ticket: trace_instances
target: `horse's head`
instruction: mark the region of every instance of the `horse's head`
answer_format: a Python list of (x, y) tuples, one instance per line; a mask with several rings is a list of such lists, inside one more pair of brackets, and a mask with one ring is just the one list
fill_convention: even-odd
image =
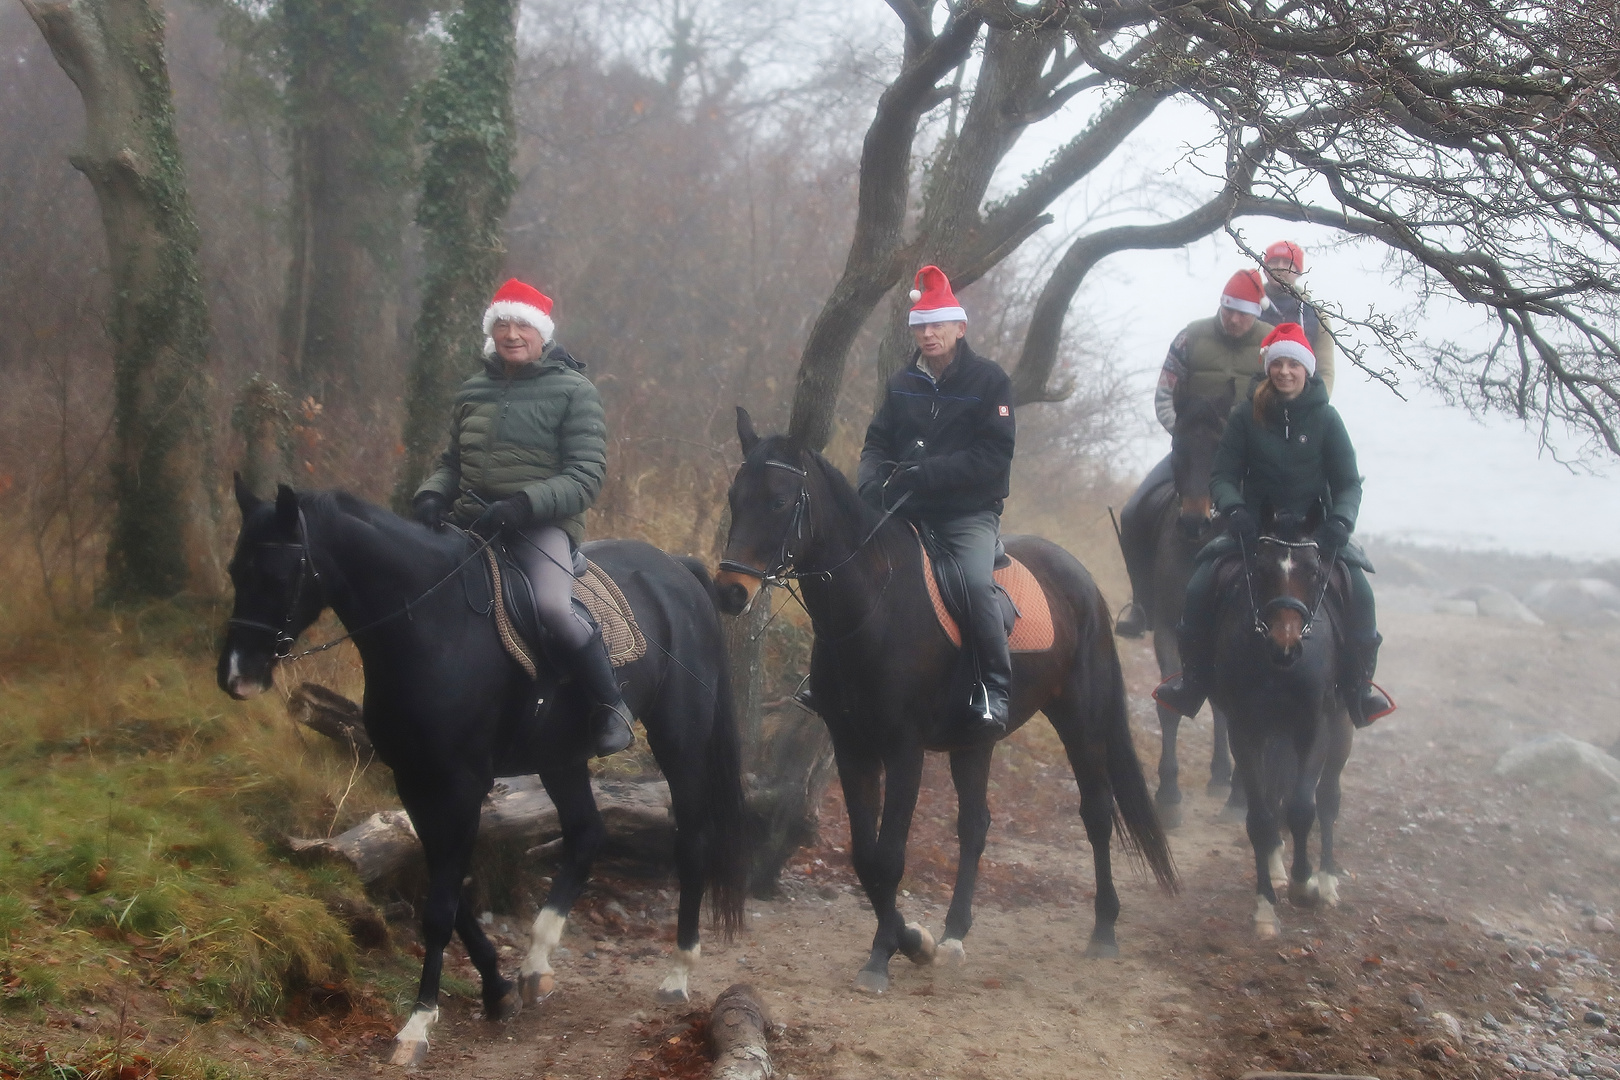
[(1175, 396), (1176, 421), (1172, 434), (1171, 460), (1176, 488), (1181, 497), (1180, 512), (1182, 534), (1193, 539), (1199, 539), (1212, 514), (1209, 488), (1215, 454), (1236, 396), (1235, 380), (1229, 380), (1224, 394), (1214, 400), (1193, 396), (1185, 390), (1186, 382), (1179, 383)]
[(1262, 533), (1252, 563), (1253, 598), (1256, 608), (1257, 630), (1266, 637), (1273, 663), (1288, 668), (1300, 658), (1325, 583), (1324, 578), (1331, 568), (1325, 564), (1313, 535), (1323, 516), (1319, 503), (1302, 519), (1297, 515), (1272, 514), (1268, 508), (1262, 512)]
[(749, 414), (740, 405), (737, 409), (737, 430), (744, 459), (729, 489), (730, 525), (724, 555), (715, 579), (721, 611), (734, 616), (747, 609), (762, 584), (789, 569), (794, 553), (801, 553), (808, 529), (807, 458), (805, 451), (784, 437), (761, 438), (755, 431)]
[(217, 677), (220, 688), (234, 698), (245, 699), (270, 689), (275, 664), (289, 652), (294, 641), (319, 615), (325, 604), (319, 578), (311, 564), (304, 518), (296, 491), (282, 484), (274, 500), (259, 499), (237, 475), (234, 492), (244, 520), (229, 571), (236, 594), (218, 664)]

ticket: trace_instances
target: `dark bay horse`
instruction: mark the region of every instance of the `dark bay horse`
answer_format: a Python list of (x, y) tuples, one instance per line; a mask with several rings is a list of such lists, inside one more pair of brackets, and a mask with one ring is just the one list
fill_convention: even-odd
[[(1290, 901), (1304, 905), (1337, 905), (1337, 867), (1333, 851), (1334, 825), (1340, 809), (1340, 775), (1352, 749), (1353, 726), (1336, 688), (1338, 598), (1327, 586), (1334, 567), (1324, 561), (1312, 536), (1322, 518), (1318, 507), (1299, 525), (1264, 520), (1264, 534), (1246, 559), (1232, 559), (1219, 580), (1215, 680), (1210, 696), (1227, 714), (1236, 772), (1249, 793), (1246, 824), (1255, 859), (1257, 896), (1255, 927), (1259, 937), (1274, 937), (1278, 931), (1274, 877), (1282, 878), (1279, 819), (1285, 820), (1293, 838), (1293, 859), (1287, 874)], [(1313, 824), (1320, 826), (1321, 871), (1312, 873), (1307, 844)]]
[[(1213, 515), (1209, 487), (1215, 454), (1236, 397), (1236, 384), (1230, 381), (1224, 394), (1210, 400), (1185, 393), (1183, 381), (1175, 397), (1176, 424), (1172, 432), (1171, 458), (1176, 498), (1166, 499), (1156, 519), (1153, 585), (1147, 606), (1156, 659), (1162, 680), (1181, 670), (1176, 629), (1181, 619), (1185, 593), (1198, 550), (1220, 530), (1220, 520)], [(1174, 828), (1182, 822), (1177, 746), (1181, 715), (1157, 705), (1161, 742), (1155, 802), (1165, 828)], [(1214, 734), (1208, 790), (1212, 795), (1230, 786), (1226, 815), (1234, 819), (1243, 811), (1242, 783), (1234, 783), (1226, 719), (1220, 708), (1212, 703)]]
[[(270, 688), (275, 666), (305, 629), (329, 606), (352, 634), (365, 670), (364, 723), (379, 756), (393, 770), (397, 791), (423, 846), (430, 881), (422, 920), (426, 954), (413, 1014), (397, 1037), (396, 1064), (420, 1061), (435, 1020), (444, 948), (457, 932), (481, 977), (485, 1017), (504, 1020), (551, 991), (550, 955), (606, 836), (589, 784), (584, 700), (575, 687), (548, 674), (538, 688), (504, 650), (489, 612), (490, 593), (481, 553), (467, 534), (454, 530), (436, 532), (342, 493), (297, 493), (283, 485), (274, 500), (258, 500), (238, 479), (236, 495), (244, 521), (230, 569), (236, 597), (217, 668), (220, 687), (239, 700)], [(676, 859), (680, 890), (675, 967), (659, 991), (664, 1000), (686, 1000), (688, 975), (699, 955), (699, 913), (706, 887), (715, 921), (728, 933), (740, 925), (745, 886), (740, 761), (723, 637), (706, 572), (642, 542), (609, 540), (584, 546), (623, 590), (651, 647), (643, 658), (618, 669), (628, 704), (645, 727), (651, 748), (669, 784), (678, 837)], [(535, 921), (518, 988), (501, 975), (495, 952), (463, 894), (484, 798), (497, 777), (537, 773), (556, 805), (564, 834), (564, 862)], [(538, 696), (549, 702), (536, 716)]]
[[(993, 743), (959, 748), (940, 744), (935, 733), (962, 703), (947, 697), (958, 650), (941, 629), (925, 586), (919, 544), (911, 527), (899, 518), (882, 519), (825, 458), (783, 437), (758, 438), (746, 411), (738, 409), (738, 431), (745, 457), (729, 491), (731, 522), (722, 572), (716, 576), (722, 609), (738, 614), (752, 601), (762, 581), (797, 579), (815, 630), (810, 677), (811, 690), (829, 730), (850, 820), (853, 864), (879, 923), (868, 960), (856, 979), (856, 988), (879, 993), (889, 986), (888, 964), (897, 950), (917, 963), (960, 961), (972, 918), (972, 898), (990, 819), (986, 793)], [(1047, 652), (1013, 654), (1012, 730), (1043, 710), (1062, 740), (1079, 786), (1081, 816), (1093, 850), (1096, 877), (1095, 924), (1086, 953), (1095, 956), (1118, 955), (1115, 930), (1120, 904), (1112, 879), (1109, 843), (1116, 825), (1166, 889), (1175, 890), (1176, 872), (1128, 731), (1124, 685), (1105, 604), (1087, 572), (1073, 557), (1052, 543), (1032, 537), (1007, 537), (1006, 549), (1029, 568), (1044, 589), (1055, 625), (1055, 643)], [(938, 948), (926, 930), (902, 918), (896, 900), (926, 750), (948, 750), (958, 801), (959, 861), (952, 900)]]

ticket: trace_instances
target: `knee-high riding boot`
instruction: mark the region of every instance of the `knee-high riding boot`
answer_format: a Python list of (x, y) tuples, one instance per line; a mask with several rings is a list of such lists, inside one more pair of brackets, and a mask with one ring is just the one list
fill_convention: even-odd
[(1376, 671), (1378, 653), (1381, 643), (1381, 636), (1375, 630), (1370, 636), (1347, 640), (1345, 646), (1347, 652), (1345, 676), (1339, 688), (1356, 728), (1362, 728), (1394, 710), (1395, 704), (1372, 681)]
[(1183, 716), (1190, 718), (1196, 716), (1207, 698), (1214, 679), (1214, 657), (1213, 638), (1207, 629), (1195, 625), (1184, 619), (1178, 629), (1178, 646), (1182, 664), (1182, 671), (1156, 688), (1152, 695), (1159, 704)]
[(596, 629), (587, 641), (574, 652), (571, 658), (573, 672), (592, 703), (589, 720), (594, 756), (607, 756), (627, 748), (634, 740), (630, 712), (623, 699), (621, 687), (613, 670), (600, 629)]

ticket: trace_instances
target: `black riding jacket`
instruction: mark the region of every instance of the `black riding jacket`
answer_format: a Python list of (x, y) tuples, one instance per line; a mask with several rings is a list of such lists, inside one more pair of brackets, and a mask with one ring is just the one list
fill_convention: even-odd
[(987, 510), (1001, 511), (1008, 492), (1015, 437), (1010, 378), (997, 364), (974, 353), (964, 338), (958, 343), (956, 355), (936, 383), (920, 361), (920, 352), (888, 381), (882, 402), (868, 428), (857, 474), (863, 494), (885, 481), (895, 462), (921, 464), (921, 476), (905, 511), (918, 516), (950, 515)]

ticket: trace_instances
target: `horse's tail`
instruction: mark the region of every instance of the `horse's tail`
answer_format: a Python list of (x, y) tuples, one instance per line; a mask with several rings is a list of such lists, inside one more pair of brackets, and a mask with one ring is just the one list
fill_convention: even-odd
[(1179, 891), (1179, 881), (1168, 841), (1147, 786), (1129, 727), (1127, 700), (1122, 670), (1104, 608), (1099, 597), (1090, 624), (1091, 677), (1085, 680), (1090, 696), (1090, 713), (1103, 729), (1106, 752), (1106, 767), (1115, 802), (1114, 822), (1127, 850), (1139, 856), (1147, 864), (1162, 889), (1173, 894)]
[[(729, 668), (722, 646), (712, 720), (706, 752), (706, 809), (707, 823), (705, 871), (711, 914), (715, 928), (728, 939), (742, 928), (748, 876), (748, 849), (745, 840), (745, 808), (742, 778), (740, 738), (735, 719)], [(707, 583), (707, 571), (695, 559), (686, 564)]]
[(701, 560), (692, 556), (674, 556), (675, 560), (683, 565), (699, 580), (712, 603), (718, 604), (718, 598), (714, 582), (705, 563)]

